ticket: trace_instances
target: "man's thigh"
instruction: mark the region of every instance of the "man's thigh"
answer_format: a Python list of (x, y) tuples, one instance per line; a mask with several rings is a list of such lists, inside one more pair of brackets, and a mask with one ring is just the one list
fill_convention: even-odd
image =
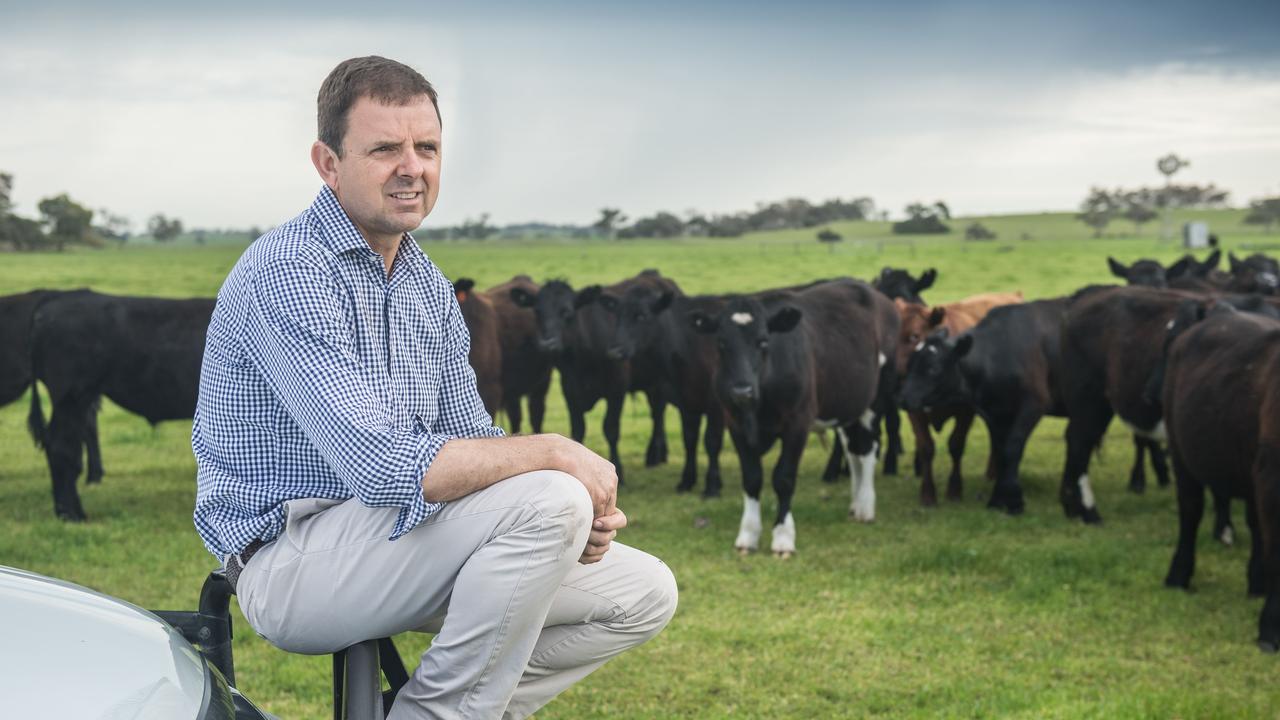
[(367, 508), (352, 499), (327, 507), (324, 502), (292, 502), (284, 533), (254, 557), (239, 579), (240, 603), (251, 626), (275, 645), (294, 652), (328, 653), (366, 639), (387, 636), (418, 627), (447, 608), (459, 572), (479, 547), (543, 510), (550, 496), (581, 485), (567, 475), (554, 471), (539, 471), (510, 478), (450, 503), (412, 531), (394, 541), (387, 540), (398, 517), (399, 508)]

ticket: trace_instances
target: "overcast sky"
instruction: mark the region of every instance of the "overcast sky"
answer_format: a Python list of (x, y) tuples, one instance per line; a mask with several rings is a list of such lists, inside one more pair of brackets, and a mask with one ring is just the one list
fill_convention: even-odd
[(886, 3), (758, 2), (407, 3), (355, 8), (322, 2), (205, 4), (189, 10), (174, 2), (23, 3), (0, 0), (0, 169), (13, 174), (19, 212), (33, 216), (38, 199), (65, 191), (86, 206), (127, 214), (139, 228), (155, 211), (178, 216), (189, 226), (238, 227), (276, 225), (307, 206), (321, 184), (307, 156), (315, 134), (315, 94), (335, 63), (352, 56), (378, 53), (413, 65), (437, 85), (444, 119), (444, 170), (440, 200), (427, 225), (451, 225), (486, 212), (497, 222), (591, 223), (602, 206), (618, 206), (633, 218), (660, 210), (730, 212), (790, 196), (819, 200), (867, 195), (897, 215), (907, 202), (946, 200), (957, 214), (1072, 209), (1092, 186), (1157, 184), (1156, 158), (1173, 150), (1193, 161), (1178, 180), (1217, 183), (1239, 204), (1280, 189), (1280, 2), (919, 2)]

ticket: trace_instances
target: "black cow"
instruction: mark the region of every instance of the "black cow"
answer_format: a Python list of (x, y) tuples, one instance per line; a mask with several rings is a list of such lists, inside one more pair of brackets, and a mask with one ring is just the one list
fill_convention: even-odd
[[(649, 400), (653, 430), (646, 452), (646, 465), (666, 460), (666, 443), (663, 416), (666, 408), (659, 383), (651, 377), (633, 378), (631, 364), (610, 355), (614, 332), (612, 316), (595, 301), (602, 291), (601, 285), (593, 285), (576, 292), (563, 280), (550, 280), (534, 295), (521, 288), (512, 289), (511, 296), (517, 305), (534, 308), (539, 333), (538, 348), (555, 355), (555, 363), (560, 372), (561, 386), (570, 416), (572, 438), (580, 443), (585, 436), (585, 415), (602, 397), (606, 402), (603, 430), (610, 449), (610, 460), (615, 464), (621, 482), (623, 470), (618, 450), (621, 414), (626, 394), (629, 390), (643, 390)], [(631, 284), (652, 284), (662, 287), (671, 282), (652, 271), (645, 271), (635, 277), (610, 286), (610, 292), (621, 293)]]
[(519, 306), (512, 297), (512, 291), (518, 288), (530, 296), (536, 296), (540, 287), (525, 275), (517, 275), (508, 281), (490, 288), (484, 292), (498, 312), (501, 330), (503, 406), (514, 433), (519, 433), (522, 425), (521, 397), (527, 398), (531, 426), (534, 433), (541, 433), (547, 396), (552, 376), (553, 356), (539, 350), (536, 316), (529, 308)]
[(1140, 259), (1127, 266), (1110, 257), (1106, 258), (1112, 274), (1126, 281), (1126, 285), (1135, 285), (1158, 288), (1174, 287), (1178, 289), (1197, 290), (1215, 289), (1213, 283), (1208, 280), (1220, 260), (1221, 252), (1215, 249), (1204, 261), (1197, 261), (1192, 254), (1187, 254), (1166, 268), (1158, 261), (1150, 259)]
[(926, 338), (922, 347), (911, 355), (902, 391), (902, 405), (909, 411), (927, 411), (932, 408), (971, 404), (988, 426), (996, 482), (987, 506), (1016, 515), (1024, 512), (1025, 505), (1018, 479), (1019, 467), (1028, 438), (1043, 415), (1064, 416), (1067, 410), (1058, 384), (1061, 371), (1060, 337), (1063, 312), (1080, 296), (1094, 291), (1088, 288), (1071, 297), (1042, 300), (993, 308), (971, 331), (952, 340), (940, 332)]
[(603, 290), (596, 301), (615, 317), (615, 335), (610, 354), (631, 362), (633, 372), (661, 377), (665, 398), (680, 410), (685, 461), (677, 492), (687, 492), (695, 487), (697, 475), (697, 442), (703, 415), (707, 417), (704, 445), (709, 459), (703, 497), (718, 497), (721, 492), (719, 454), (723, 443), (724, 417), (712, 383), (717, 357), (714, 341), (690, 327), (686, 319), (691, 313), (717, 314), (724, 301), (716, 296), (687, 297), (678, 287), (664, 288), (639, 283), (630, 285), (621, 295)]
[[(194, 415), (206, 331), (216, 301), (209, 299), (179, 300), (114, 296), (78, 290), (47, 299), (34, 312), (31, 333), (33, 391), (29, 426), (45, 449), (52, 477), (55, 514), (62, 519), (77, 521), (86, 519), (75, 484), (81, 470), (80, 445), (89, 432), (86, 422), (91, 406), (103, 395), (153, 424), (163, 420), (188, 419)], [(45, 383), (52, 401), (51, 419), (45, 428), (38, 394), (34, 392), (35, 379)]]
[[(0, 298), (0, 406), (14, 402), (32, 387), (31, 352), (30, 340), (31, 324), (37, 307), (49, 299), (63, 294), (59, 291), (37, 290)], [(98, 403), (96, 399), (87, 408), (84, 424), (85, 433), (83, 443), (86, 451), (88, 467), (87, 483), (99, 483), (104, 475), (101, 457), (97, 426)]]
[(1228, 254), (1231, 280), (1227, 287), (1228, 290), (1239, 293), (1257, 293), (1267, 295), (1275, 295), (1280, 289), (1280, 264), (1273, 258), (1257, 253), (1240, 260), (1232, 253)]
[(499, 314), (490, 298), (484, 293), (474, 292), (474, 280), (470, 278), (460, 278), (453, 283), (457, 300), (468, 330), (470, 345), (468, 359), (475, 375), (477, 390), (485, 409), (494, 418), (504, 398), (501, 327)]
[(1280, 648), (1280, 406), (1280, 321), (1258, 315), (1235, 312), (1224, 303), (1170, 344), (1163, 395), (1171, 454), (1178, 484), (1179, 540), (1164, 584), (1188, 589), (1194, 571), (1196, 537), (1204, 506), (1204, 490), (1245, 499), (1252, 546), (1247, 575), (1249, 594), (1266, 596), (1260, 616), (1258, 646), (1268, 653)]
[(925, 304), (924, 299), (919, 294), (932, 286), (937, 278), (937, 270), (931, 267), (925, 271), (917, 278), (913, 278), (907, 270), (884, 267), (872, 283), (873, 287), (891, 299), (900, 298), (908, 302), (919, 304)]
[(875, 519), (874, 479), (878, 433), (875, 399), (883, 390), (882, 376), (893, 371), (893, 364), (887, 361), (897, 334), (898, 315), (891, 301), (862, 282), (848, 278), (816, 283), (801, 289), (783, 289), (727, 298), (719, 315), (696, 312), (689, 318), (697, 330), (715, 336), (719, 354), (714, 382), (740, 462), (746, 498), (736, 546), (741, 553), (757, 549), (762, 527), (759, 500), (763, 479), (761, 458), (777, 440), (783, 445), (771, 479), (779, 502), (771, 543), (775, 555), (788, 558), (795, 550), (795, 526), (790, 507), (799, 465), (809, 432), (815, 427), (837, 427), (851, 468), (851, 517), (867, 523)]
[[(1087, 476), (1090, 454), (1096, 450), (1113, 415), (1118, 415), (1135, 434), (1148, 440), (1160, 485), (1168, 484), (1167, 474), (1159, 448), (1165, 440), (1162, 406), (1147, 390), (1153, 373), (1159, 372), (1167, 330), (1177, 315), (1179, 306), (1186, 302), (1207, 302), (1211, 299), (1201, 294), (1137, 287), (1103, 289), (1071, 307), (1063, 328), (1063, 390), (1068, 406), (1067, 450), (1060, 494), (1066, 514), (1092, 523), (1100, 520)], [(1228, 295), (1213, 300), (1267, 312), (1273, 310), (1256, 297)], [(1215, 535), (1229, 544), (1233, 533), (1226, 503), (1220, 506)], [(1144, 488), (1140, 465), (1136, 465), (1130, 479), (1130, 489), (1139, 493)]]

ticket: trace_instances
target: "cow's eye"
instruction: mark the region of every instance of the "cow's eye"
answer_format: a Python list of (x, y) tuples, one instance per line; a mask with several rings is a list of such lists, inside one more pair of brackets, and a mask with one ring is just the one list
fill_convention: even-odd
[(762, 338), (757, 341), (757, 345), (762, 351), (768, 348), (769, 343), (767, 338)]

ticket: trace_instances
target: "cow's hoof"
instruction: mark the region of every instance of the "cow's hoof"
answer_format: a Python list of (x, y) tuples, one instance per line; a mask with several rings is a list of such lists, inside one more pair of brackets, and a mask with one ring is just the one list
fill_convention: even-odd
[(1164, 581), (1164, 585), (1169, 588), (1190, 591), (1190, 578), (1180, 573), (1171, 570), (1167, 575)]
[(86, 484), (96, 485), (101, 483), (104, 475), (100, 474), (91, 474), (86, 477)]
[(715, 499), (721, 497), (721, 490), (718, 488), (708, 488), (703, 491), (702, 496), (703, 499)]
[(1275, 654), (1280, 648), (1280, 643), (1274, 640), (1262, 640), (1260, 639), (1257, 644), (1260, 651), (1267, 654)]
[(88, 518), (82, 513), (78, 514), (65, 512), (58, 512), (57, 515), (58, 519), (66, 522), (77, 523), (85, 522)]
[(848, 515), (849, 519), (860, 523), (871, 524), (875, 521), (874, 513), (855, 510), (856, 509), (851, 509)]
[(1102, 523), (1102, 519), (1096, 508), (1084, 508), (1081, 517), (1082, 521), (1086, 524), (1097, 525)]
[(1228, 525), (1224, 527), (1218, 535), (1218, 539), (1221, 544), (1229, 547), (1234, 545), (1234, 532), (1233, 527)]
[(693, 484), (682, 481), (675, 486), (675, 492), (681, 494), (689, 492), (693, 489)]
[(929, 493), (922, 493), (920, 496), (920, 504), (924, 507), (935, 507), (938, 505), (936, 495)]
[(741, 557), (745, 557), (749, 555), (756, 550), (753, 548), (742, 546), (737, 546), (736, 548), (737, 554)]
[(773, 554), (776, 559), (783, 560), (788, 560), (794, 555), (794, 551), (775, 551)]
[(955, 491), (949, 489), (946, 495), (946, 499), (950, 502), (962, 502), (963, 498), (963, 494), (961, 490), (953, 490)]
[(1128, 491), (1134, 494), (1141, 495), (1145, 493), (1145, 484), (1139, 484), (1131, 482), (1128, 486)]
[(1025, 510), (1025, 506), (1020, 503), (1006, 505), (1005, 513), (1011, 516), (1019, 516), (1024, 514)]

